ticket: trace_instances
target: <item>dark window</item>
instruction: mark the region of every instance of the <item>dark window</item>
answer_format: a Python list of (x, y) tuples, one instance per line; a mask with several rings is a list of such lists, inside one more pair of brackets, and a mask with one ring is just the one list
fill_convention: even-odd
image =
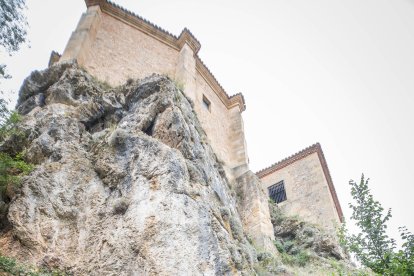
[(269, 187), (268, 188), (270, 198), (275, 202), (278, 203), (285, 201), (287, 199), (284, 185), (284, 181), (283, 180)]
[(203, 95), (203, 101), (202, 99), (203, 103), (203, 105), (209, 112), (210, 110), (211, 102)]

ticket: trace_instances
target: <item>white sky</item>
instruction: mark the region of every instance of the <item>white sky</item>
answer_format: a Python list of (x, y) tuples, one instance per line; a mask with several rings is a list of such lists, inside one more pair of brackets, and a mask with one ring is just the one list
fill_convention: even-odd
[[(414, 162), (414, 125), (414, 0), (288, 0), (257, 1), (229, 0), (225, 1), (163, 0), (117, 0), (116, 2), (176, 35), (187, 26), (202, 44), (199, 54), (229, 94), (244, 93), (248, 109), (243, 113), (251, 168), (255, 172), (317, 142), (321, 143), (344, 212), (348, 220), (351, 212), (347, 205), (350, 200), (349, 179), (359, 180), (362, 171), (371, 179), (372, 192), (385, 208), (393, 207), (393, 216), (390, 226), (391, 236), (398, 237), (397, 227), (405, 225), (414, 233)], [(27, 0), (28, 11), (30, 48), (25, 47), (12, 57), (1, 56), (1, 62), (7, 63), (13, 79), (2, 84), (9, 92), (14, 106), (19, 86), (32, 70), (45, 68), (52, 50), (62, 52), (85, 7), (84, 0)]]

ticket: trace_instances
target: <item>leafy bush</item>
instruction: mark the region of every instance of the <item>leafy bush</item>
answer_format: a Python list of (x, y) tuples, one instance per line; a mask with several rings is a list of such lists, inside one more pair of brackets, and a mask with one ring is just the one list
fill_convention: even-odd
[[(20, 152), (16, 154), (3, 152), (0, 152), (0, 190), (5, 191), (7, 185), (14, 184), (12, 185), (18, 184), (19, 180), (21, 176), (26, 175), (33, 169), (32, 165), (25, 162), (24, 159), (24, 152)], [(23, 135), (20, 130), (15, 126), (21, 121), (21, 117), (18, 113), (7, 110), (5, 101), (0, 99), (0, 143), (4, 143), (7, 138), (11, 136), (21, 136)]]
[(295, 263), (299, 265), (300, 266), (304, 266), (308, 263), (310, 259), (310, 255), (307, 251), (303, 250), (300, 250), (298, 254), (294, 255), (295, 257)]
[(10, 184), (18, 184), (21, 176), (26, 175), (32, 171), (33, 165), (26, 163), (23, 158), (23, 153), (20, 153), (13, 157), (6, 153), (0, 152), (0, 187), (4, 187)]
[(269, 201), (269, 208), (271, 219), (271, 223), (274, 225), (278, 225), (282, 223), (286, 218), (286, 216), (282, 210), (282, 209), (278, 207), (276, 203), (271, 199)]
[(4, 275), (27, 275), (34, 276), (47, 275), (45, 274), (39, 273), (35, 271), (32, 269), (27, 268), (17, 263), (14, 259), (10, 258), (0, 255), (0, 272), (9, 273)]
[(284, 242), (278, 239), (274, 241), (274, 244), (277, 249), (281, 255), (282, 262), (285, 264), (293, 265), (304, 266), (309, 262), (310, 258), (310, 253), (306, 250), (301, 247), (296, 245), (295, 241), (291, 240), (288, 240)]
[[(35, 268), (23, 265), (18, 263), (15, 259), (8, 257), (4, 256), (0, 254), (0, 275), (13, 275), (20, 276), (24, 275), (29, 276), (60, 276), (71, 275), (67, 273), (62, 271), (57, 270), (53, 270), (51, 271), (43, 269)], [(5, 273), (7, 274), (2, 274)]]
[(284, 246), (280, 240), (275, 240), (274, 243), (275, 247), (277, 248), (278, 252), (283, 253), (287, 252), (286, 251)]
[(351, 194), (355, 202), (348, 204), (353, 212), (351, 218), (356, 221), (356, 225), (360, 228), (360, 233), (349, 235), (344, 225), (340, 230), (339, 236), (341, 244), (350, 252), (354, 253), (357, 259), (365, 266), (370, 268), (375, 272), (384, 275), (414, 275), (414, 235), (404, 227), (400, 228), (401, 236), (404, 241), (401, 250), (395, 252), (395, 241), (386, 234), (387, 222), (391, 217), (391, 208), (384, 215), (384, 209), (378, 201), (374, 200), (368, 185), (369, 180), (366, 181), (363, 174), (359, 183), (357, 183), (352, 180), (349, 182), (351, 186)]
[[(2, 99), (0, 99), (0, 147), (7, 141), (8, 152), (0, 151), (0, 228), (4, 227), (7, 223), (5, 216), (7, 215), (9, 195), (7, 195), (10, 185), (15, 186), (19, 184), (21, 177), (28, 174), (33, 169), (32, 165), (25, 162), (24, 157), (24, 152), (13, 152), (16, 148), (20, 149), (23, 143), (21, 143), (23, 135), (21, 131), (17, 128), (17, 124), (21, 121), (21, 116), (15, 112), (10, 112), (7, 108), (6, 102)], [(9, 140), (13, 140), (10, 144)], [(12, 137), (12, 139), (8, 138)]]
[(302, 267), (306, 265), (310, 260), (310, 255), (308, 251), (301, 249), (300, 249), (297, 254), (282, 253), (281, 256), (282, 261), (284, 264), (301, 266)]

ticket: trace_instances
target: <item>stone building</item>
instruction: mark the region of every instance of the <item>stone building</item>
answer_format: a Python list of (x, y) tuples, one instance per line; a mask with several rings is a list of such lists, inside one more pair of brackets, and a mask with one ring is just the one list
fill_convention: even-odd
[(311, 146), (256, 173), (260, 179), (264, 188), (268, 191), (270, 197), (289, 215), (298, 215), (307, 221), (318, 224), (332, 230), (342, 222), (343, 215), (323, 152), (319, 143)]
[[(175, 36), (137, 15), (107, 0), (85, 0), (87, 8), (70, 38), (62, 55), (53, 52), (49, 64), (74, 60), (96, 78), (111, 85), (119, 85), (131, 78), (144, 78), (154, 73), (167, 75), (181, 85), (185, 94), (193, 101), (195, 111), (207, 135), (209, 142), (218, 158), (222, 163), (231, 185), (238, 186), (245, 194), (242, 213), (242, 220), (247, 232), (257, 241), (264, 246), (269, 246), (274, 237), (269, 215), (267, 195), (263, 189), (284, 180), (287, 198), (286, 203), (281, 203), (291, 213), (295, 213), (317, 223), (323, 224), (328, 220), (340, 220), (342, 213), (319, 145), (316, 146), (317, 150), (300, 158), (293, 157), (283, 166), (277, 164), (256, 174), (250, 172), (244, 132), (242, 114), (246, 107), (242, 93), (229, 96), (198, 55), (201, 44), (188, 29), (184, 29), (179, 36)], [(318, 193), (311, 205), (307, 203)], [(257, 176), (261, 178), (263, 187), (259, 180)], [(328, 186), (329, 192), (325, 191)], [(301, 181), (306, 179), (306, 183)]]

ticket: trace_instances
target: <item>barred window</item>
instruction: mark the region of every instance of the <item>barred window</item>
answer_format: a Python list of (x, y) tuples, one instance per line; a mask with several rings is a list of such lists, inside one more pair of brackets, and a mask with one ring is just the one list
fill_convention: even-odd
[(269, 187), (268, 188), (270, 198), (275, 202), (278, 203), (285, 201), (287, 199), (284, 185), (284, 181), (283, 180)]

